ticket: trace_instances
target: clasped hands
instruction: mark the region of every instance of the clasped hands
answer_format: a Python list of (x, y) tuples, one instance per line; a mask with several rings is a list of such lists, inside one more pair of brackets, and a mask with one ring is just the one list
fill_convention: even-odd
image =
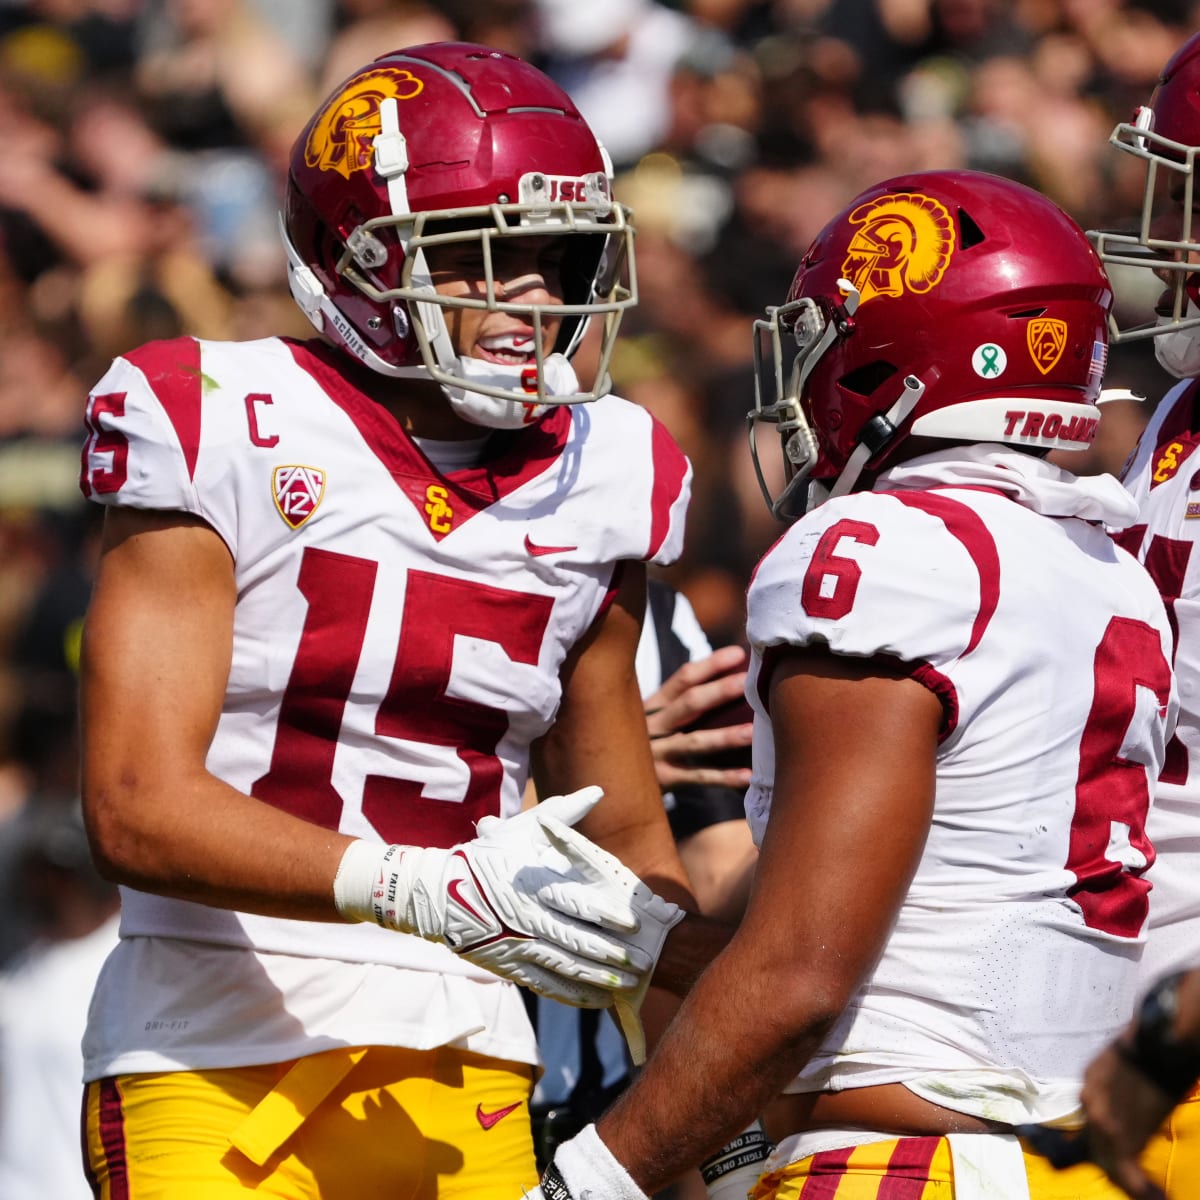
[(593, 787), (550, 798), (509, 820), (487, 816), (478, 822), (476, 838), (448, 849), (355, 842), (346, 850), (333, 887), (341, 915), (444, 943), (458, 955), (502, 977), (572, 1006), (606, 1008), (619, 996), (636, 1012), (668, 931), (684, 916), (681, 908), (659, 897), (624, 865), (573, 827), (602, 798), (602, 789)]

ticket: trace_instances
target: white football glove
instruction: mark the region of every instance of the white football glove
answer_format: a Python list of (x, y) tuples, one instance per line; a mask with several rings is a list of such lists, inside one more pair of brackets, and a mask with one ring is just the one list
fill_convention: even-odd
[(448, 849), (352, 842), (345, 853), (334, 882), (335, 901), (341, 915), (441, 942), (476, 965), (554, 999), (578, 1007), (607, 1008), (615, 991), (637, 992), (652, 971), (656, 954), (641, 946), (644, 902), (631, 896), (640, 880), (572, 828), (604, 794), (595, 787), (548, 799), (512, 819), (483, 818), (476, 839)]
[(597, 882), (624, 895), (637, 920), (635, 928), (620, 935), (626, 946), (650, 956), (651, 968), (641, 974), (633, 986), (616, 990), (611, 998), (614, 1015), (627, 1042), (634, 1065), (641, 1066), (646, 1060), (646, 1045), (640, 1011), (653, 971), (667, 934), (685, 915), (684, 910), (659, 896), (615, 857), (551, 814), (542, 822), (547, 836), (576, 862), (585, 863)]

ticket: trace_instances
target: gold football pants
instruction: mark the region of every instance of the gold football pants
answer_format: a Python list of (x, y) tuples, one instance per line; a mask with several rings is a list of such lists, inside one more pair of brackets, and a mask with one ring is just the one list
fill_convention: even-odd
[(537, 1183), (528, 1107), (533, 1068), (445, 1048), (426, 1051), (379, 1047), (325, 1052), (288, 1063), (228, 1069), (119, 1076), (90, 1083), (84, 1096), (87, 1166), (97, 1200), (245, 1200), (250, 1196), (287, 1200), (360, 1200), (371, 1195), (401, 1200), (519, 1196)]

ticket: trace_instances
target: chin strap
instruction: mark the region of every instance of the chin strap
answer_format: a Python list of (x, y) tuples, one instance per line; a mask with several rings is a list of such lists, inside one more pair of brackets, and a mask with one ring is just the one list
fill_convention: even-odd
[(845, 495), (853, 489), (867, 463), (884, 449), (900, 427), (913, 411), (926, 390), (926, 384), (911, 374), (904, 378), (904, 391), (886, 414), (877, 414), (866, 423), (856, 445), (829, 492), (829, 498)]

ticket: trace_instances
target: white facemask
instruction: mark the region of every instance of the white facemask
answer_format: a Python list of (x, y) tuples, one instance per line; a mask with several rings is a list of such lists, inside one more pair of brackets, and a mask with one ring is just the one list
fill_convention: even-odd
[[(471, 423), (493, 429), (516, 429), (531, 424), (544, 414), (550, 406), (493, 396), (463, 387), (454, 387), (443, 383), (442, 387), (456, 415)], [(487, 386), (518, 390), (524, 367), (501, 365), (474, 358), (459, 356), (450, 371), (468, 383), (474, 381)], [(546, 393), (557, 396), (570, 395), (579, 392), (579, 383), (570, 362), (561, 354), (553, 353), (544, 358), (543, 374)]]
[[(1200, 377), (1200, 325), (1153, 337), (1156, 360), (1174, 378), (1187, 379)], [(1190, 298), (1185, 315), (1190, 318), (1198, 314)], [(1157, 322), (1159, 327), (1173, 323), (1170, 317), (1160, 316)]]

